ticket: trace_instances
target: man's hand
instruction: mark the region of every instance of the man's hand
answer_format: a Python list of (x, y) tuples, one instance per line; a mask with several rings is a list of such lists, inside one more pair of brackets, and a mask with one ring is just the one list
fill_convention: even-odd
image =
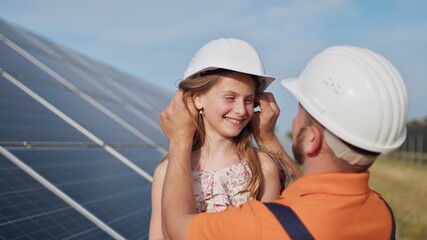
[(264, 143), (274, 140), (276, 138), (275, 133), (275, 126), (280, 113), (280, 110), (278, 106), (272, 93), (268, 92), (258, 93), (257, 99), (255, 100), (258, 104), (262, 112), (255, 112), (252, 118), (250, 123), (253, 130), (254, 136), (259, 146), (264, 146)]
[(163, 184), (162, 199), (162, 213), (163, 235), (166, 239), (187, 239), (187, 230), (192, 219), (195, 215), (195, 200), (192, 186), (191, 163), (191, 156), (193, 136), (197, 126), (198, 112), (194, 105), (192, 94), (184, 94), (180, 91), (176, 91), (170, 104), (160, 115), (159, 121), (165, 134), (170, 139), (169, 152), (169, 159)]
[(172, 100), (167, 108), (160, 113), (159, 121), (164, 133), (168, 138), (171, 142), (180, 141), (186, 139), (192, 141), (193, 136), (195, 131), (197, 127), (197, 121), (198, 115), (197, 110), (194, 105), (193, 99), (191, 94), (184, 94), (181, 90), (176, 91)]
[(282, 183), (286, 185), (297, 177), (301, 175), (301, 170), (296, 166), (294, 162), (289, 156), (283, 148), (275, 134), (275, 127), (280, 111), (274, 98), (273, 93), (260, 93), (256, 100), (259, 105), (261, 109), (261, 112), (256, 112), (251, 120), (251, 126), (253, 130), (254, 136), (259, 146), (271, 152), (276, 153), (281, 157), (283, 163), (282, 168), (288, 173), (285, 175), (289, 176), (286, 183)]

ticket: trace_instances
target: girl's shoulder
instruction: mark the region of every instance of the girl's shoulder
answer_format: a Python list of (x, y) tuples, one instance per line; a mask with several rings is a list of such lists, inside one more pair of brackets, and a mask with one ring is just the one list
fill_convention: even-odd
[(165, 177), (168, 164), (168, 159), (164, 159), (166, 160), (161, 161), (156, 168), (154, 172), (154, 177), (160, 177), (164, 178)]

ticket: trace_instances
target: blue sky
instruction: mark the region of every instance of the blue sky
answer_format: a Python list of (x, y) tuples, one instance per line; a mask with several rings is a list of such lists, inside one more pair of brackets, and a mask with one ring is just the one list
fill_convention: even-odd
[(406, 82), (409, 100), (409, 121), (427, 116), (427, 98), (425, 92), (427, 88), (427, 1), (423, 0), (286, 0), (268, 0), (264, 1), (246, 0), (227, 1), (223, 0), (210, 1), (202, 0), (158, 1), (138, 0), (27, 0), (23, 1), (9, 0), (0, 0), (0, 18), (88, 56), (155, 84), (172, 93), (183, 74), (193, 54), (204, 44), (213, 39), (224, 37), (239, 38), (249, 42), (258, 50), (268, 74), (276, 77), (279, 81), (275, 81), (267, 90), (274, 93), (282, 111), (278, 123), (277, 129), (279, 133), (285, 133), (291, 130), (291, 121), (297, 110), (297, 101), (278, 83), (283, 78), (297, 77), (311, 57), (327, 47), (334, 45), (354, 45), (368, 48), (383, 55), (395, 65)]

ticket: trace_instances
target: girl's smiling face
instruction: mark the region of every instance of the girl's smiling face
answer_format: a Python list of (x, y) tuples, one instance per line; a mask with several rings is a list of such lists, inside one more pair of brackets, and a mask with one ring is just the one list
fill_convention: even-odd
[(255, 81), (250, 75), (234, 72), (228, 74), (219, 78), (215, 84), (205, 93), (198, 93), (194, 94), (195, 105), (199, 109), (203, 109), (205, 131), (207, 135), (215, 134), (228, 138), (237, 136), (248, 123), (253, 115), (254, 111), (255, 85)]

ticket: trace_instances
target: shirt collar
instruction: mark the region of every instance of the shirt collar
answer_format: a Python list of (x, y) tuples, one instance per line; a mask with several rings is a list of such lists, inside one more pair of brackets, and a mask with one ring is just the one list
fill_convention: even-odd
[(370, 173), (368, 172), (361, 173), (323, 173), (313, 174), (301, 177), (296, 180), (285, 189), (282, 193), (282, 197), (286, 197), (292, 196), (299, 197), (306, 194), (315, 193), (324, 193), (346, 195), (365, 194), (370, 191), (368, 184)]

